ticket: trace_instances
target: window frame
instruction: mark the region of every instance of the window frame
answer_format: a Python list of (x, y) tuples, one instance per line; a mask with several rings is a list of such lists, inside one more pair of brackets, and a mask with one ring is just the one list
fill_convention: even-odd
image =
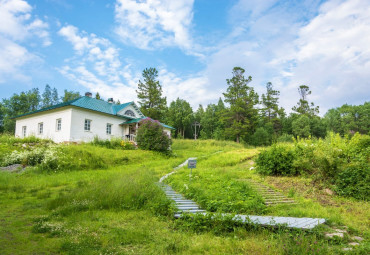
[(91, 132), (91, 124), (92, 120), (90, 119), (85, 119), (84, 124), (84, 131), (89, 132)]
[(56, 119), (56, 130), (57, 132), (61, 131), (62, 127), (62, 119), (60, 118), (58, 119)]
[(43, 124), (45, 123), (41, 122), (39, 123), (38, 124), (38, 134), (41, 135), (43, 134), (43, 129), (44, 125)]
[(22, 126), (22, 136), (25, 137), (26, 137), (27, 133), (27, 126)]
[(132, 117), (136, 117), (135, 112), (130, 109), (129, 109), (125, 111), (124, 115)]
[(112, 128), (113, 124), (109, 123), (107, 123), (106, 126), (106, 133), (107, 135), (111, 135), (112, 133)]

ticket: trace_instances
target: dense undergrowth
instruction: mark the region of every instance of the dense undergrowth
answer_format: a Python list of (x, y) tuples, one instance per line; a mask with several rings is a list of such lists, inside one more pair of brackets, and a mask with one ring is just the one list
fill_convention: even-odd
[(285, 143), (278, 143), (268, 148), (261, 152), (256, 160), (257, 166), (257, 171), (262, 174), (271, 175), (292, 176), (302, 174), (312, 176), (315, 180), (329, 184), (338, 194), (366, 200), (370, 200), (370, 136), (357, 134), (350, 138), (331, 133), (324, 139), (298, 139), (293, 143), (289, 144)]
[[(251, 188), (247, 180), (260, 178), (251, 168), (253, 164), (253, 158), (259, 151), (255, 149), (247, 149), (233, 142), (208, 140), (204, 141), (174, 140), (172, 147), (173, 152), (172, 156), (141, 150), (124, 150), (117, 144), (116, 148), (105, 144), (57, 145), (50, 142), (31, 139), (28, 143), (22, 140), (0, 137), (0, 145), (5, 149), (0, 154), (2, 165), (7, 160), (14, 150), (27, 154), (35, 153), (43, 158), (31, 162), (36, 156), (25, 156), (20, 163), (33, 166), (20, 173), (0, 172), (0, 237), (0, 254), (7, 254), (216, 254), (340, 254), (346, 240), (337, 240), (331, 241), (324, 239), (322, 229), (311, 232), (302, 232), (283, 229), (268, 229), (236, 223), (226, 217), (197, 216), (174, 220), (171, 216), (174, 211), (174, 207), (155, 183), (162, 176), (189, 157), (198, 157), (198, 164), (189, 181), (189, 169), (185, 168), (181, 169), (168, 180), (174, 189), (195, 200), (204, 208), (210, 211), (219, 212), (265, 214), (283, 216), (314, 217), (326, 217), (330, 224), (348, 225), (350, 233), (363, 236), (367, 241), (370, 237), (368, 225), (368, 204), (350, 200), (341, 200), (341, 207), (325, 207), (314, 201), (295, 195), (300, 204), (292, 207), (283, 205), (275, 208), (267, 208), (259, 194)], [(352, 252), (365, 255), (369, 249), (366, 242)], [(53, 150), (58, 161), (46, 161), (50, 156), (46, 154)]]

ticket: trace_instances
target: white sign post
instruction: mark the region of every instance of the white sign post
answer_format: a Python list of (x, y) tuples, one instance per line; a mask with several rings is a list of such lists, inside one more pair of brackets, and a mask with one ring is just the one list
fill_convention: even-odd
[(195, 168), (196, 168), (196, 164), (197, 162), (195, 158), (189, 158), (188, 163), (188, 168), (190, 168), (189, 180), (189, 184), (191, 181), (192, 173), (192, 169)]

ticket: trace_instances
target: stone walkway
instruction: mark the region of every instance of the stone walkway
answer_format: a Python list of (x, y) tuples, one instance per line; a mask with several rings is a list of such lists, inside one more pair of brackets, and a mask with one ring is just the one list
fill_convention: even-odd
[[(234, 216), (234, 220), (243, 222), (248, 223), (258, 224), (264, 226), (285, 226), (289, 228), (307, 229), (311, 229), (321, 224), (325, 223), (326, 220), (321, 218), (304, 218), (288, 217), (266, 216), (240, 215), (238, 214)], [(198, 204), (191, 200), (185, 198), (179, 193), (175, 191), (168, 185), (163, 183), (164, 180), (181, 168), (187, 165), (188, 159), (177, 167), (170, 173), (162, 177), (159, 182), (160, 187), (162, 188), (168, 198), (174, 201), (176, 206), (178, 209), (174, 216), (176, 219), (182, 217), (182, 214), (185, 213), (204, 214), (203, 215), (209, 214), (205, 210), (201, 209)], [(231, 215), (229, 214), (221, 214), (224, 215)], [(197, 159), (195, 158), (188, 158), (191, 159)]]

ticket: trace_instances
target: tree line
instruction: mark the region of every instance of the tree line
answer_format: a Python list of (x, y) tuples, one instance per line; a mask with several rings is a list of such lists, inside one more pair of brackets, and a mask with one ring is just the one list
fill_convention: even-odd
[[(251, 85), (252, 77), (245, 74), (245, 70), (240, 67), (233, 67), (231, 78), (226, 80), (227, 88), (216, 104), (209, 104), (204, 108), (201, 104), (195, 112), (186, 100), (178, 98), (167, 105), (167, 98), (163, 95), (162, 86), (158, 80), (158, 71), (154, 68), (147, 68), (142, 71), (142, 78), (138, 83), (137, 94), (139, 101), (140, 109), (144, 115), (160, 121), (176, 128), (173, 135), (178, 138), (194, 138), (194, 124), (198, 122), (197, 137), (203, 139), (233, 140), (237, 142), (242, 142), (257, 146), (262, 145), (268, 145), (275, 141), (288, 141), (295, 137), (324, 137), (329, 130), (345, 135), (357, 132), (367, 135), (370, 131), (370, 102), (355, 106), (345, 104), (341, 107), (330, 109), (323, 118), (319, 116), (319, 107), (308, 100), (312, 92), (308, 85), (300, 85), (297, 90), (297, 104), (292, 108), (292, 112), (288, 115), (283, 107), (279, 107), (280, 92), (274, 88), (271, 82), (266, 83), (266, 91), (260, 96)], [(0, 103), (0, 132), (14, 133), (15, 122), (12, 117), (74, 99), (81, 96), (79, 92), (64, 90), (63, 96), (59, 96), (57, 89), (46, 85), (42, 94), (37, 88), (28, 91), (15, 94), (8, 99), (3, 99)], [(101, 99), (98, 92), (94, 98)]]

